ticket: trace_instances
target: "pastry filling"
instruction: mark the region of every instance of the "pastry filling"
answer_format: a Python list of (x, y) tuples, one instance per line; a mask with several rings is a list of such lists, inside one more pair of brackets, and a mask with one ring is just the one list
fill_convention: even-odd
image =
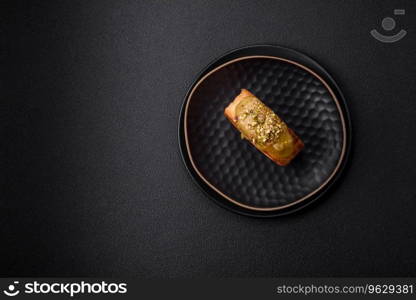
[(246, 97), (235, 107), (236, 121), (236, 125), (241, 131), (245, 133), (242, 137), (247, 139), (263, 150), (270, 153), (277, 153), (281, 156), (287, 156), (291, 154), (293, 146), (293, 139), (285, 123), (268, 107), (255, 97)]

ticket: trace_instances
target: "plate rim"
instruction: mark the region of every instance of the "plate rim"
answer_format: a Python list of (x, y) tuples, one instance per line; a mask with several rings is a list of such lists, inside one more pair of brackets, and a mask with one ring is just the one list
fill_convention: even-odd
[[(299, 210), (315, 201), (324, 195), (334, 183), (338, 180), (344, 169), (350, 155), (351, 141), (351, 122), (349, 113), (344, 96), (335, 81), (321, 65), (308, 56), (295, 50), (279, 46), (271, 45), (250, 45), (235, 49), (230, 51), (214, 60), (198, 74), (196, 78), (188, 89), (181, 106), (178, 130), (179, 143), (181, 156), (186, 168), (195, 182), (216, 203), (235, 212), (245, 215), (259, 217), (271, 217), (288, 214)], [(341, 153), (337, 163), (330, 175), (315, 189), (306, 195), (288, 204), (272, 207), (265, 208), (252, 206), (242, 203), (232, 198), (209, 182), (198, 169), (193, 160), (190, 147), (188, 141), (187, 124), (186, 119), (191, 98), (198, 86), (208, 77), (224, 67), (239, 61), (257, 58), (273, 59), (286, 62), (301, 68), (311, 74), (321, 82), (329, 92), (333, 101), (335, 102), (341, 121), (343, 132), (343, 136)], [(249, 55), (239, 55), (238, 53), (247, 50), (260, 50), (266, 48), (269, 50), (279, 50), (276, 52), (287, 52), (286, 55), (261, 55), (257, 54)], [(292, 56), (301, 60), (305, 60), (309, 63), (305, 64), (287, 57)], [(236, 58), (227, 58), (235, 54)]]

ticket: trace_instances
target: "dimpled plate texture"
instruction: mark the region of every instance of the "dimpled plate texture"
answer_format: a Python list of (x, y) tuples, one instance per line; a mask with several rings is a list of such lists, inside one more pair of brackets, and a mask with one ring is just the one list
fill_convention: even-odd
[[(222, 194), (248, 209), (276, 209), (289, 206), (301, 199), (305, 199), (323, 186), (339, 164), (343, 147), (343, 118), (335, 100), (328, 89), (319, 78), (303, 68), (292, 63), (271, 58), (246, 58), (220, 67), (198, 83), (190, 96), (184, 122), (186, 122), (185, 131), (190, 158), (193, 162), (193, 167), (198, 170), (197, 175), (203, 177), (208, 186), (219, 194)], [(224, 109), (239, 93), (242, 88), (249, 90), (277, 113), (302, 140), (306, 146), (288, 166), (278, 166), (247, 141), (240, 138), (240, 132), (224, 117)]]

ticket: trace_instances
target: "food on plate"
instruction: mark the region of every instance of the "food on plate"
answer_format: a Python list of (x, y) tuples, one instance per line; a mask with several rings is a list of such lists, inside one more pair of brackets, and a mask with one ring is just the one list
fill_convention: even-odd
[(293, 158), (301, 151), (304, 145), (301, 139), (296, 135), (294, 131), (289, 128), (282, 119), (260, 100), (246, 89), (242, 89), (240, 94), (225, 108), (224, 113), (228, 119), (241, 133), (241, 137), (248, 140), (260, 151), (277, 164), (283, 166), (288, 165)]

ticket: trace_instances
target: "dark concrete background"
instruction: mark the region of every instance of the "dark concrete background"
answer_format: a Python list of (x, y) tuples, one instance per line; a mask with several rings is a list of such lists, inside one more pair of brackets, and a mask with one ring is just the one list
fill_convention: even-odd
[[(416, 168), (416, 108), (415, 1), (275, 1), (32, 1), (2, 1), (0, 5), (0, 98), (0, 179), (0, 276), (251, 277), (294, 276), (416, 276)], [(199, 71), (215, 58), (234, 48), (257, 43), (270, 43), (296, 49), (309, 55), (320, 63), (334, 76), (344, 93), (351, 113), (354, 140), (351, 163), (336, 189), (314, 206), (294, 215), (270, 220), (254, 219), (234, 214), (219, 207), (207, 198), (191, 180), (181, 161), (177, 139), (178, 116), (184, 95)], [(382, 17), (391, 16), (394, 8), (406, 8), (406, 16), (396, 16), (397, 26), (408, 30), (408, 37), (395, 44), (383, 44), (370, 37), (369, 30), (380, 27)]]

